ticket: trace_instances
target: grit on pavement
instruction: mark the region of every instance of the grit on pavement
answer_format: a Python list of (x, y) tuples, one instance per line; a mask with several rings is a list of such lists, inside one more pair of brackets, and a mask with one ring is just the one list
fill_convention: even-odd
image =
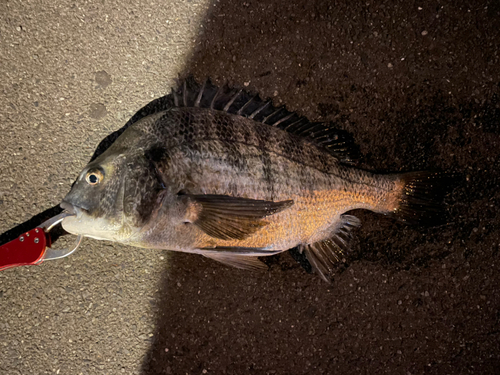
[[(59, 203), (103, 137), (120, 128), (141, 106), (166, 93), (178, 74), (193, 73), (196, 78), (246, 87), (316, 121), (327, 121), (352, 133), (361, 151), (361, 167), (381, 171), (441, 170), (457, 172), (461, 177), (447, 199), (448, 223), (433, 227), (409, 226), (394, 219), (358, 210), (363, 225), (352, 240), (353, 260), (338, 268), (331, 285), (307, 271), (307, 265), (296, 252), (268, 258), (268, 272), (251, 273), (226, 267), (199, 256), (138, 249), (86, 239), (80, 249), (70, 257), (36, 266), (12, 269), (0, 272), (0, 372), (8, 374), (337, 374), (383, 373), (390, 374), (495, 374), (500, 366), (500, 237), (498, 204), (500, 199), (500, 2), (408, 1), (387, 0), (358, 2), (309, 0), (143, 2), (90, 1), (81, 3), (37, 1), (0, 3), (1, 90), (0, 113), (0, 234)], [(73, 239), (65, 235), (57, 245)]]
[[(9, 1), (0, 3), (0, 108), (0, 208), (0, 233), (59, 203), (102, 139), (125, 123), (140, 107), (169, 90), (181, 70), (186, 66), (208, 6), (209, 1), (155, 1), (139, 2), (87, 1), (83, 2), (39, 0), (35, 1)], [(40, 266), (9, 269), (0, 273), (0, 374), (96, 374), (139, 373), (144, 357), (151, 345), (155, 319), (152, 309), (162, 275), (167, 267), (166, 254), (88, 240), (73, 256), (57, 261), (47, 261)]]

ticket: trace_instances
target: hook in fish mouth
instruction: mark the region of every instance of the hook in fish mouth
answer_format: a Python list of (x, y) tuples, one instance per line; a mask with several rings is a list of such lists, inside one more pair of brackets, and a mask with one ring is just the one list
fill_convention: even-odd
[(40, 227), (46, 232), (48, 232), (57, 225), (61, 223), (65, 218), (70, 217), (76, 216), (76, 214), (71, 213), (67, 212), (63, 212), (47, 220), (38, 226)]

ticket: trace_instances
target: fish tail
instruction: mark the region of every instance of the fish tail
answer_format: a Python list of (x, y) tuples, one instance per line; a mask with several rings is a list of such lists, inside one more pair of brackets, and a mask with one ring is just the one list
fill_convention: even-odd
[(411, 172), (398, 175), (397, 187), (394, 192), (394, 205), (391, 211), (401, 220), (413, 224), (436, 224), (445, 220), (445, 213), (444, 198), (459, 176), (450, 173), (430, 172)]

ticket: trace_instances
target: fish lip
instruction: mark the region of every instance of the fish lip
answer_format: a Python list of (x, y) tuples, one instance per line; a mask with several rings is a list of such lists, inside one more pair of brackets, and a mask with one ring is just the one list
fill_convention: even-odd
[(89, 211), (83, 208), (72, 204), (66, 201), (62, 201), (60, 204), (60, 207), (65, 211), (72, 215), (76, 216), (80, 216), (82, 212), (87, 212)]
[(65, 211), (71, 214), (76, 215), (76, 211), (74, 206), (71, 204), (67, 202), (64, 201), (60, 203), (60, 207)]

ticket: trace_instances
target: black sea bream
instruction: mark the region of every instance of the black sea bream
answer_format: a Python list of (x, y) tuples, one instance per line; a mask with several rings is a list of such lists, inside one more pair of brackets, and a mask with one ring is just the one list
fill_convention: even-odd
[(299, 246), (313, 267), (326, 280), (335, 263), (345, 259), (352, 229), (360, 225), (359, 219), (345, 212), (361, 208), (384, 214), (395, 214), (405, 221), (418, 221), (429, 213), (433, 215), (437, 208), (435, 201), (442, 198), (438, 183), (442, 176), (434, 173), (378, 174), (353, 167), (351, 161), (351, 141), (345, 132), (329, 128), (327, 124), (313, 123), (304, 118), (240, 90), (216, 87), (209, 83), (200, 86), (191, 79), (183, 80), (175, 92), (150, 104), (107, 150), (85, 167), (61, 206), (75, 215), (65, 218), (61, 225), (70, 233), (141, 247), (197, 253), (224, 263), (243, 268), (255, 268), (262, 264), (256, 257), (272, 255)]

